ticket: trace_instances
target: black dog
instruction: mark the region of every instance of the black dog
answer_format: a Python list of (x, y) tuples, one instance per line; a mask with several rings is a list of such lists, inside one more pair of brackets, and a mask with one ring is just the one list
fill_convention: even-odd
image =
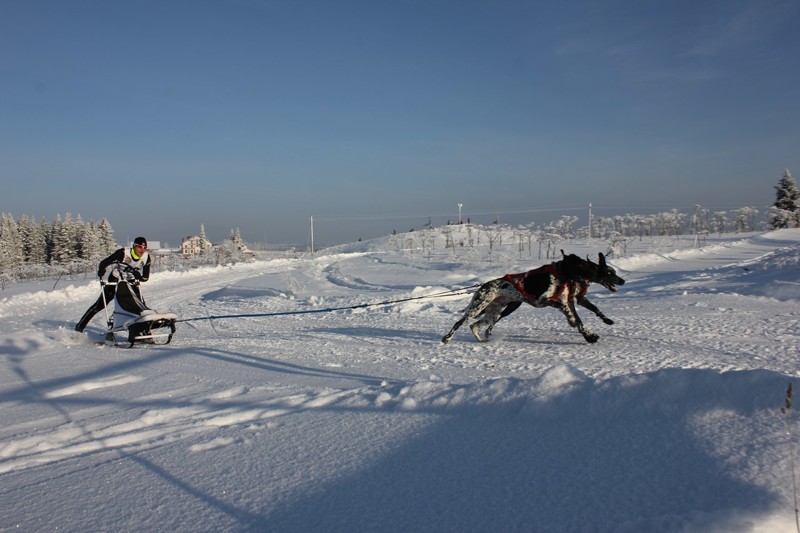
[[(581, 258), (573, 254), (565, 255), (562, 249), (563, 260), (523, 273), (507, 275), (485, 283), (476, 292), (462, 317), (442, 339), (443, 344), (449, 342), (454, 333), (465, 321), (484, 314), (483, 318), (470, 326), (472, 332), (477, 340), (482, 342), (488, 339), (495, 324), (503, 317), (513, 313), (524, 301), (535, 307), (556, 307), (565, 315), (570, 325), (577, 328), (588, 343), (595, 343), (599, 336), (585, 329), (575, 309), (575, 300), (580, 305), (590, 310), (607, 324), (613, 324), (613, 320), (609, 319), (592, 303), (586, 297), (590, 283), (599, 283), (611, 291), (616, 293), (616, 285), (622, 285), (626, 282), (617, 275), (614, 269), (607, 265), (603, 254), (599, 253), (599, 264)], [(484, 326), (485, 330), (483, 338), (479, 332)]]

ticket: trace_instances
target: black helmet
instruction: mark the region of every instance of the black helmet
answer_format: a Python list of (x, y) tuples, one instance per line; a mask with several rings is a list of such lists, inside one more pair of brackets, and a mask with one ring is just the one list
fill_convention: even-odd
[(143, 245), (147, 246), (147, 240), (143, 237), (139, 236), (141, 237), (137, 237), (133, 242), (134, 246), (141, 245)]

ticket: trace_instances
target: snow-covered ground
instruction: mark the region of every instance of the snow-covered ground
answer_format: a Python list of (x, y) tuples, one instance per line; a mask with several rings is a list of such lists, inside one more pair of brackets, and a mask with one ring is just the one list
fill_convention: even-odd
[[(589, 346), (556, 310), (526, 307), (498, 324), (491, 342), (478, 344), (464, 326), (447, 346), (440, 342), (470, 298), (465, 294), (440, 294), (544, 263), (510, 243), (493, 249), (490, 263), (485, 246), (399, 251), (396, 237), (363, 242), (310, 256), (188, 271), (155, 273), (143, 289), (150, 306), (185, 318), (171, 345), (125, 349), (94, 345), (102, 336), (102, 313), (82, 335), (71, 328), (100, 291), (95, 280), (61, 281), (55, 290), (17, 284), (0, 293), (0, 531), (615, 531), (795, 531), (789, 426), (798, 440), (800, 426), (780, 413), (788, 384), (800, 377), (800, 230), (710, 239), (701, 249), (676, 239), (636, 241), (611, 262), (628, 282), (615, 295), (595, 285), (589, 295), (616, 324), (607, 327), (581, 307), (578, 312), (601, 340)], [(595, 257), (608, 246), (599, 242), (562, 242), (559, 248)], [(266, 314), (257, 318), (203, 318), (236, 314)]]

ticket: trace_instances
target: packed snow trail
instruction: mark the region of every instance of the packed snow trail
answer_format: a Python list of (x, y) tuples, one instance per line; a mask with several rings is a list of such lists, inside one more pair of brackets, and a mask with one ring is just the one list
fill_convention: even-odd
[[(359, 243), (330, 255), (156, 274), (142, 287), (149, 306), (185, 317), (312, 310), (375, 303), (373, 307), (300, 315), (220, 319), (182, 323), (171, 345), (126, 350), (93, 346), (103, 331), (98, 318), (83, 335), (70, 329), (100, 288), (90, 279), (50, 291), (18, 290), (0, 301), (0, 530), (240, 531), (377, 530), (438, 531), (793, 531), (794, 521), (786, 421), (780, 410), (788, 383), (798, 378), (800, 305), (791, 291), (800, 280), (799, 229), (763, 235), (712, 242), (700, 249), (672, 248), (661, 242), (630, 243), (627, 256), (613, 262), (628, 283), (615, 295), (596, 290), (589, 295), (616, 324), (609, 327), (582, 313), (601, 338), (594, 346), (581, 341), (555, 310), (525, 308), (498, 324), (493, 341), (479, 345), (467, 332), (445, 347), (439, 342), (470, 296), (423, 298), (392, 304), (382, 302), (435, 294), (541, 264), (520, 256), (515, 246), (494, 250), (492, 264), (475, 260), (473, 251), (432, 257), (389, 251), (388, 242)], [(597, 244), (574, 242), (564, 246), (570, 253), (597, 255)]]

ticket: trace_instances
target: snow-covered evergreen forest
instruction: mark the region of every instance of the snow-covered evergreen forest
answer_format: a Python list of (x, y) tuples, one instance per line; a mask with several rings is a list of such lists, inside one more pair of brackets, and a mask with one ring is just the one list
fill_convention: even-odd
[(111, 225), (106, 218), (96, 221), (85, 222), (79, 214), (74, 218), (69, 212), (63, 217), (58, 214), (52, 222), (45, 220), (36, 221), (25, 215), (16, 220), (11, 214), (3, 213), (0, 222), (0, 285), (19, 279), (31, 279), (79, 273), (97, 268), (97, 262), (117, 248)]
[[(75, 218), (69, 212), (62, 217), (59, 213), (51, 223), (45, 219), (37, 222), (25, 214), (16, 221), (12, 214), (2, 213), (0, 223), (0, 290), (11, 281), (54, 278), (94, 272), (99, 261), (122, 245), (116, 242), (112, 226), (106, 218), (96, 221), (85, 222), (79, 213)], [(202, 257), (184, 258), (177, 254), (155, 255), (156, 269), (174, 271), (182, 268), (241, 261), (245, 256), (246, 246), (242, 240), (238, 229), (233, 229), (229, 238), (213, 248), (206, 251)]]

